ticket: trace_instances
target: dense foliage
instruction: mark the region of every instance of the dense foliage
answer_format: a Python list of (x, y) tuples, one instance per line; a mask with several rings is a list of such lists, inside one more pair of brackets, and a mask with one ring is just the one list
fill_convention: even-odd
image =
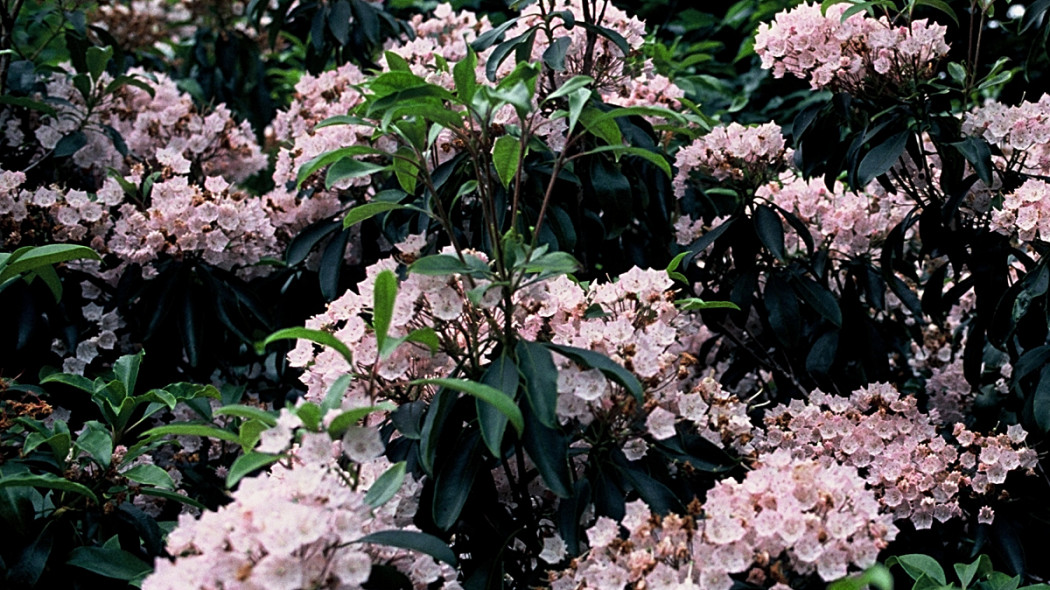
[(991, 0), (753, 1), (695, 6), (675, 0), (414, 3), (395, 0), (43, 2), (0, 0), (0, 422), (0, 579), (11, 588), (122, 584), (146, 588), (675, 588), (948, 587), (1000, 589), (1045, 588), (1050, 569), (1039, 557), (1048, 512), (1045, 448), (1050, 410), (1050, 98), (1045, 93), (1050, 1), (1002, 5)]

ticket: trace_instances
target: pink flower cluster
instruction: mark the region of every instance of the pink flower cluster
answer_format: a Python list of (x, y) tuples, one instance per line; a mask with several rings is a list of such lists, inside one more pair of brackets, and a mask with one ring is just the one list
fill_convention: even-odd
[(974, 434), (958, 423), (952, 433), (957, 444), (950, 442), (938, 428), (934, 417), (918, 410), (915, 398), (901, 395), (890, 385), (877, 384), (856, 391), (849, 398), (813, 391), (808, 404), (797, 400), (771, 409), (765, 416), (766, 433), (754, 444), (760, 453), (780, 449), (788, 450), (797, 458), (837, 462), (865, 473), (865, 479), (878, 498), (881, 506), (897, 520), (908, 519), (919, 529), (930, 528), (934, 520), (943, 522), (963, 514), (959, 504), (961, 490), (968, 489), (978, 495), (987, 495), (1013, 470), (1034, 468), (1037, 460), (1035, 452), (1023, 446), (1024, 432), (1019, 426), (1011, 427), (1009, 435), (989, 436)]
[(368, 193), (371, 180), (366, 177), (341, 182), (329, 190), (324, 189), (323, 171), (317, 173), (304, 183), (303, 187), (310, 190), (309, 197), (302, 196), (295, 187), (300, 168), (316, 156), (343, 147), (371, 144), (372, 127), (364, 125), (336, 125), (315, 129), (316, 125), (333, 116), (345, 115), (364, 99), (357, 87), (365, 81), (364, 73), (354, 64), (349, 63), (316, 76), (307, 74), (297, 83), (295, 97), (289, 108), (277, 114), (270, 129), (271, 140), (278, 145), (274, 174), (275, 188), (265, 196), (271, 221), (281, 239), (289, 239), (310, 223), (333, 216), (343, 208), (340, 192), (353, 186), (363, 193)]
[[(349, 366), (340, 354), (329, 348), (318, 350), (309, 342), (301, 340), (289, 354), (289, 361), (293, 366), (306, 367), (302, 380), (308, 387), (306, 398), (320, 402), (333, 382), (343, 374), (371, 375), (374, 370), (380, 384), (378, 390), (372, 391), (366, 378), (352, 380), (343, 402), (344, 407), (360, 407), (372, 405), (376, 395), (401, 401), (399, 387), (411, 379), (447, 376), (456, 363), (445, 353), (433, 353), (423, 345), (405, 342), (387, 359), (379, 360), (375, 334), (361, 316), (372, 309), (375, 279), (382, 270), (396, 270), (397, 262), (393, 259), (385, 259), (366, 269), (366, 278), (357, 285), (358, 292), (348, 291), (329, 304), (325, 312), (307, 320), (306, 327), (330, 332), (349, 347), (353, 354), (353, 366)], [(481, 342), (466, 342), (467, 326), (471, 326), (481, 333), (487, 329), (476, 309), (468, 303), (462, 286), (457, 279), (411, 274), (400, 284), (389, 333), (391, 337), (406, 336), (411, 330), (429, 325), (446, 335), (446, 346), (461, 349), (467, 345), (480, 346)], [(489, 290), (495, 296), (499, 290)]]
[(173, 562), (158, 557), (155, 571), (142, 585), (147, 590), (232, 587), (298, 590), (305, 587), (332, 588), (358, 586), (368, 580), (372, 565), (372, 557), (353, 542), (365, 535), (369, 512), (363, 501), (363, 493), (349, 489), (335, 465), (305, 464), (289, 468), (279, 465), (266, 474), (242, 480), (234, 501), (215, 512), (204, 512), (199, 519), (185, 514), (180, 516), (178, 527), (168, 535), (167, 550), (178, 558)]
[(1050, 184), (1042, 180), (1032, 178), (1026, 181), (1019, 188), (1003, 197), (1002, 208), (993, 210), (990, 223), (991, 229), (1002, 234), (1013, 235), (1024, 241), (1050, 241)]
[[(872, 194), (847, 191), (841, 183), (836, 183), (833, 191), (829, 191), (822, 179), (817, 178), (807, 181), (795, 175), (786, 176), (779, 181), (760, 186), (755, 196), (765, 199), (794, 214), (810, 229), (813, 240), (818, 244), (827, 241), (831, 249), (848, 258), (869, 254), (873, 245), (878, 246), (913, 205), (903, 194)], [(802, 249), (801, 242), (797, 242), (798, 249)]]
[(1025, 101), (1016, 106), (1008, 106), (998, 102), (990, 101), (983, 106), (976, 109), (964, 118), (962, 128), (964, 134), (983, 137), (987, 142), (998, 147), (1010, 164), (1027, 173), (1037, 175), (1045, 175), (1050, 173), (1050, 95), (1044, 94), (1037, 102)]
[(877, 20), (860, 13), (842, 19), (849, 4), (833, 4), (823, 15), (821, 5), (805, 3), (794, 8), (777, 14), (773, 22), (760, 24), (753, 48), (761, 58), (763, 68), (772, 69), (774, 77), (781, 78), (786, 72), (802, 79), (808, 79), (813, 89), (827, 88), (859, 94), (894, 94), (934, 75), (936, 62), (948, 52), (949, 47), (945, 41), (946, 27), (929, 23), (924, 19), (912, 21), (908, 26), (893, 26), (884, 15)]
[[(628, 503), (625, 516), (619, 524), (607, 517), (599, 517), (587, 533), (591, 548), (569, 569), (555, 574), (551, 588), (620, 588), (630, 583), (655, 588), (683, 588), (703, 590), (727, 590), (735, 584), (731, 574), (744, 574), (751, 585), (766, 586), (784, 584), (785, 569), (802, 575), (817, 574), (827, 582), (846, 576), (851, 566), (862, 568), (873, 565), (879, 552), (898, 532), (887, 515), (880, 513), (878, 501), (853, 468), (794, 457), (788, 451), (777, 451), (761, 457), (757, 465), (741, 482), (729, 479), (717, 483), (702, 504), (703, 517), (653, 516), (642, 501)], [(628, 531), (627, 539), (620, 538), (620, 525)]]
[[(165, 75), (148, 73), (140, 69), (131, 69), (128, 74), (146, 81), (154, 90), (153, 96), (137, 86), (126, 85), (91, 112), (87, 111), (83, 98), (73, 85), (71, 76), (55, 75), (48, 84), (47, 94), (50, 98), (65, 101), (57, 117), (45, 116), (34, 132), (41, 147), (49, 151), (66, 135), (78, 129), (85, 131), (89, 143), (72, 157), (75, 164), (100, 176), (109, 166), (126, 173), (136, 158), (151, 163), (167, 154), (198, 164), (205, 175), (222, 177), (231, 182), (243, 181), (267, 166), (267, 158), (261, 151), (247, 122), (236, 123), (226, 105), (218, 105), (210, 113), (202, 113), (194, 105), (190, 96), (178, 89), (174, 81)], [(102, 131), (105, 124), (121, 135), (132, 157), (126, 159), (118, 153), (111, 139)], [(7, 145), (18, 145), (23, 138), (8, 134)], [(111, 80), (104, 75), (99, 85), (107, 85)]]
[(758, 184), (776, 176), (774, 175), (786, 165), (786, 150), (781, 128), (773, 122), (757, 126), (746, 127), (736, 123), (720, 126), (678, 151), (675, 164), (677, 173), (673, 181), (676, 196), (682, 198), (694, 172), (702, 173), (719, 181), (746, 181)]
[[(185, 176), (176, 175), (153, 184), (149, 207), (143, 211), (130, 203), (121, 204), (119, 218), (114, 222), (112, 236), (107, 243), (108, 249), (123, 260), (144, 264), (164, 253), (178, 257), (196, 253), (209, 263), (224, 269), (245, 268), (268, 256), (279, 256), (279, 249), (262, 200), (234, 190), (221, 177), (208, 177), (203, 186), (191, 184)], [(114, 181), (108, 180), (102, 191), (123, 191)]]

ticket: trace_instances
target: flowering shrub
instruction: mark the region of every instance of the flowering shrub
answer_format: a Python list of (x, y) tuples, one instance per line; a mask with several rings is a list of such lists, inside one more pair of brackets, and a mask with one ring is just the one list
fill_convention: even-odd
[[(14, 587), (120, 582), (146, 588), (791, 588), (882, 583), (892, 564), (914, 579), (946, 585), (942, 563), (987, 550), (1022, 579), (1045, 580), (1048, 566), (1025, 558), (1047, 517), (1041, 452), (1050, 423), (1047, 269), (1044, 103), (1014, 99), (1007, 60), (987, 66), (982, 42), (1015, 25), (986, 2), (837, 2), (732, 8), (720, 34), (753, 25), (735, 63), (675, 62), (681, 49), (656, 45), (639, 12), (601, 0), (544, 0), (498, 16), (440, 6), (419, 15), (367, 0), (333, 0), (319, 3), (107, 4), (83, 13), (35, 6), (0, 15), (0, 134), (11, 153), (0, 168), (0, 303), (13, 309), (0, 328), (0, 519), (13, 533), (0, 541), (0, 579)], [(980, 560), (956, 568), (961, 581), (1005, 582)], [(748, 102), (793, 83), (809, 90), (762, 109)], [(725, 109), (696, 102), (716, 89), (746, 87)], [(1038, 2), (1016, 26), (1048, 30)], [(55, 38), (27, 51), (40, 22), (53, 27)], [(756, 69), (722, 84), (715, 78), (749, 63)]]

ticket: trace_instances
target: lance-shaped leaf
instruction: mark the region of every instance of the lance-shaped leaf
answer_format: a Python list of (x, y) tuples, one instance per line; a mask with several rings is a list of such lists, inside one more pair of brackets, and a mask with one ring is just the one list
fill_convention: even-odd
[(421, 552), (454, 567), (458, 564), (456, 556), (448, 546), (438, 538), (432, 535), (420, 532), (403, 530), (387, 530), (369, 534), (355, 542), (360, 543), (367, 543), (376, 544)]
[(406, 461), (399, 461), (377, 478), (366, 494), (364, 500), (366, 504), (373, 508), (377, 508), (393, 498), (402, 485), (406, 475)]
[[(503, 437), (509, 418), (495, 406), (476, 397), (476, 406), (480, 431), (487, 447), (494, 456), (500, 457)], [(514, 400), (519, 386), (520, 378), (517, 367), (512, 358), (506, 354), (502, 354), (490, 365), (482, 377), (482, 383), (501, 391), (509, 400)]]
[(387, 338), (397, 294), (398, 284), (396, 275), (391, 270), (384, 270), (376, 277), (373, 292), (373, 327), (380, 359), (385, 359), (393, 352), (392, 348), (388, 347)]
[(351, 350), (346, 345), (333, 335), (327, 332), (303, 327), (295, 327), (278, 330), (256, 345), (257, 354), (262, 354), (266, 346), (275, 341), (287, 339), (302, 339), (333, 348), (342, 355), (349, 365), (353, 365), (353, 356)]
[(549, 428), (557, 428), (556, 406), (557, 402), (557, 371), (550, 352), (543, 344), (519, 339), (515, 349), (518, 365), (525, 380), (525, 394), (529, 404), (539, 422)]
[(521, 162), (521, 144), (519, 139), (509, 135), (503, 135), (496, 139), (493, 145), (492, 154), (492, 160), (498, 176), (504, 188), (508, 188), (510, 183), (516, 175)]
[(327, 152), (313, 158), (301, 167), (297, 176), (297, 189), (300, 188), (304, 181), (314, 173), (336, 162), (344, 159), (362, 155), (383, 154), (381, 150), (367, 146), (350, 146)]

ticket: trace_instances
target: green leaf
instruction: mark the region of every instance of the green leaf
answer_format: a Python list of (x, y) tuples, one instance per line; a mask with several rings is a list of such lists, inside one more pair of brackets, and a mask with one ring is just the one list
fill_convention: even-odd
[(465, 104), (470, 104), (473, 98), (477, 88), (476, 74), (477, 60), (477, 56), (473, 49), (468, 46), (468, 55), (453, 66), (453, 76), (456, 90), (460, 100)]
[(508, 419), (519, 435), (523, 432), (524, 425), (521, 411), (515, 403), (513, 398), (502, 391), (493, 387), (480, 383), (463, 379), (449, 378), (432, 378), (412, 381), (410, 385), (435, 385), (467, 394), (490, 404)]
[(941, 585), (947, 585), (945, 574), (943, 570), (936, 560), (929, 556), (921, 554), (907, 554), (889, 558), (885, 563), (889, 568), (898, 563), (912, 579), (916, 580), (924, 574)]
[(237, 404), (239, 405), (228, 405), (220, 407), (214, 410), (213, 414), (219, 416), (225, 415), (234, 416), (246, 419), (255, 419), (271, 427), (276, 426), (277, 422), (277, 418), (270, 412), (257, 407)]
[(571, 43), (571, 37), (558, 37), (543, 51), (542, 60), (546, 66), (555, 71), (563, 71), (566, 69), (565, 64), (566, 53)]
[(738, 305), (730, 301), (707, 301), (697, 298), (687, 298), (676, 301), (676, 303), (683, 311), (699, 311), (711, 309), (730, 309), (739, 311), (740, 309)]
[(297, 189), (301, 187), (305, 180), (317, 171), (338, 161), (360, 155), (379, 154), (385, 154), (380, 150), (367, 146), (361, 146), (360, 145), (346, 147), (327, 152), (313, 158), (301, 167), (297, 176)]
[(50, 473), (30, 474), (20, 474), (0, 476), (0, 488), (15, 487), (25, 487), (42, 488), (73, 492), (85, 496), (98, 506), (99, 501), (94, 492), (89, 488), (83, 485)]
[(180, 436), (191, 436), (211, 438), (237, 443), (239, 440), (239, 436), (232, 432), (209, 425), (197, 424), (187, 424), (183, 423), (160, 426), (149, 430), (141, 435), (145, 440), (152, 441), (169, 435)]
[(568, 95), (569, 108), (568, 113), (568, 127), (567, 136), (573, 133), (587, 103), (591, 100), (592, 94), (591, 88), (582, 87), (575, 90)]
[(873, 148), (862, 158), (858, 168), (857, 175), (858, 185), (854, 188), (862, 188), (868, 185), (877, 177), (887, 172), (897, 163), (904, 151), (910, 134), (909, 130), (893, 134), (889, 139)]
[(457, 256), (449, 254), (438, 254), (420, 258), (407, 267), (409, 273), (433, 276), (441, 276), (455, 274), (459, 274), (475, 276), (483, 276), (489, 272), (488, 264), (471, 255), (464, 255), (464, 261), (460, 260)]
[(94, 381), (80, 375), (61, 373), (53, 373), (39, 380), (41, 384), (52, 383), (60, 383), (78, 389), (87, 393), (95, 393)]
[(393, 158), (392, 165), (395, 175), (402, 189), (408, 194), (414, 194), (417, 186), (417, 177), (419, 170), (415, 161), (413, 160), (414, 154), (413, 150), (406, 146), (402, 146), (398, 148), (396, 157)]
[(144, 350), (134, 355), (125, 355), (119, 358), (114, 364), (113, 370), (117, 377), (123, 385), (126, 393), (130, 396), (135, 388), (140, 368), (144, 355)]
[[(594, 79), (589, 76), (581, 75), (577, 75), (568, 80), (557, 89), (545, 97), (544, 102), (557, 99), (575, 92), (594, 82)], [(589, 96), (589, 92), (586, 94)]]
[(86, 50), (86, 61), (91, 79), (97, 83), (104, 72), (108, 63), (113, 55), (113, 48), (110, 46), (105, 47), (91, 46)]
[(6, 265), (0, 264), (0, 284), (20, 274), (40, 267), (78, 259), (86, 259), (101, 260), (100, 256), (93, 250), (87, 247), (69, 244), (51, 244), (42, 246), (29, 248), (19, 255), (12, 254), (6, 261)]
[(435, 525), (444, 530), (449, 530), (456, 524), (469, 496), (482, 461), (480, 455), (479, 435), (477, 431), (469, 431), (460, 435), (449, 458), (445, 460), (435, 478), (432, 508), (432, 514)]
[(58, 117), (56, 109), (45, 103), (33, 100), (27, 97), (18, 97), (4, 94), (6, 95), (0, 95), (0, 104), (5, 104), (38, 111), (53, 117)]
[(546, 347), (585, 367), (597, 369), (607, 378), (619, 384), (641, 403), (644, 398), (644, 392), (642, 384), (635, 375), (605, 355), (585, 349), (549, 343), (544, 343)]
[(427, 407), (420, 434), (419, 459), (420, 465), (428, 475), (434, 475), (434, 465), (438, 443), (440, 439), (446, 422), (451, 415), (459, 395), (448, 389), (439, 389)]
[(52, 153), (53, 157), (60, 158), (74, 155), (87, 144), (87, 138), (85, 134), (82, 130), (77, 130), (61, 138), (55, 146)]
[(394, 210), (411, 210), (423, 213), (427, 212), (414, 206), (385, 201), (374, 201), (353, 208), (347, 214), (343, 221), (343, 227), (346, 228), (362, 222), (370, 218), (383, 213)]
[(451, 566), (456, 568), (457, 562), (456, 556), (448, 546), (438, 538), (422, 532), (399, 530), (387, 530), (369, 534), (355, 542), (360, 543), (366, 543), (377, 544), (420, 552), (430, 556)]
[(349, 365), (353, 367), (353, 356), (350, 349), (333, 335), (327, 332), (300, 327), (278, 330), (256, 345), (256, 352), (262, 355), (266, 346), (275, 341), (287, 339), (302, 339), (333, 348), (342, 355)]
[(982, 182), (989, 186), (993, 185), (992, 172), (991, 152), (987, 143), (983, 138), (977, 137), (969, 137), (962, 141), (948, 144), (958, 150), (974, 168)]
[(158, 497), (186, 504), (197, 508), (201, 510), (207, 510), (208, 508), (198, 501), (182, 494), (167, 490), (156, 488), (147, 487), (140, 490), (140, 494)]
[(398, 281), (396, 275), (391, 270), (384, 270), (376, 277), (374, 285), (373, 324), (380, 359), (385, 359), (393, 352), (393, 348), (387, 345), (387, 338), (393, 314), (398, 288)]
[(630, 155), (642, 158), (652, 163), (662, 170), (669, 178), (673, 177), (673, 172), (671, 166), (665, 158), (658, 153), (642, 148), (623, 145), (609, 145), (597, 147), (585, 153), (592, 154), (606, 152), (612, 152), (617, 159), (622, 155)]
[(328, 411), (339, 408), (341, 405), (346, 392), (353, 378), (350, 374), (346, 374), (341, 375), (333, 382), (320, 406), (322, 414), (327, 414)]
[(893, 590), (894, 586), (893, 581), (893, 577), (888, 568), (880, 564), (875, 564), (863, 572), (855, 575), (846, 577), (831, 583), (827, 586), (827, 590), (866, 590), (871, 587), (881, 590)]
[(326, 177), (325, 184), (326, 189), (331, 189), (333, 185), (345, 180), (369, 176), (381, 171), (389, 170), (390, 166), (361, 161), (353, 158), (345, 158), (336, 162), (329, 167)]
[[(503, 437), (509, 418), (494, 405), (484, 401), (480, 398), (475, 398), (479, 427), (483, 440), (493, 456), (498, 458), (502, 456), (501, 450)], [(502, 392), (508, 399), (513, 400), (516, 396), (520, 379), (517, 367), (512, 358), (506, 354), (501, 354), (486, 370), (481, 379), (482, 383)]]
[(993, 565), (990, 559), (987, 555), (980, 555), (975, 561), (969, 564), (954, 564), (954, 569), (961, 583), (962, 590), (966, 590), (969, 585), (975, 578), (979, 579), (984, 577), (993, 571)]
[(306, 429), (310, 431), (318, 431), (322, 418), (320, 407), (316, 404), (312, 402), (305, 402), (294, 408), (292, 411), (301, 421)]
[(127, 581), (138, 580), (152, 572), (153, 568), (129, 552), (116, 548), (112, 548), (81, 546), (73, 549), (70, 554), (67, 564), (110, 578)]
[(373, 508), (378, 508), (394, 497), (402, 485), (406, 474), (406, 461), (401, 461), (396, 463), (381, 475), (379, 476), (365, 495), (364, 502)]
[(123, 476), (130, 480), (141, 484), (148, 485), (165, 489), (174, 490), (174, 481), (168, 472), (158, 466), (150, 464), (139, 464), (122, 473)]
[(611, 146), (623, 146), (623, 137), (618, 124), (613, 120), (602, 117), (603, 112), (594, 107), (586, 107), (580, 113), (579, 120), (587, 131), (607, 144)]
[(547, 487), (556, 495), (562, 498), (570, 497), (572, 488), (572, 476), (569, 464), (569, 439), (559, 428), (550, 428), (542, 424), (527, 404), (523, 412), (525, 419), (526, 429), (522, 439), (522, 444)]
[(552, 429), (557, 428), (556, 406), (557, 402), (557, 372), (550, 351), (542, 344), (525, 340), (519, 340), (514, 351), (518, 365), (525, 379), (525, 395), (538, 421), (545, 426)]
[(829, 289), (806, 277), (801, 277), (792, 283), (804, 302), (837, 327), (842, 327), (842, 315), (838, 302)]
[(389, 402), (382, 402), (373, 406), (362, 407), (349, 410), (335, 417), (329, 425), (328, 430), (329, 435), (333, 438), (341, 438), (348, 428), (369, 414), (379, 411), (385, 411), (390, 412), (396, 410), (397, 406)]
[(753, 219), (756, 233), (763, 244), (777, 260), (784, 261), (784, 232), (780, 216), (768, 206), (760, 205), (755, 208)]
[(113, 448), (112, 434), (98, 421), (89, 421), (75, 442), (75, 446), (86, 453), (99, 465), (104, 469), (108, 469), (111, 463)]
[(509, 135), (504, 135), (497, 138), (493, 144), (492, 155), (493, 163), (499, 178), (504, 188), (508, 188), (510, 183), (515, 177), (521, 162), (521, 142), (516, 138)]
[(244, 477), (260, 469), (268, 466), (276, 462), (283, 457), (279, 454), (272, 454), (256, 452), (253, 451), (237, 457), (231, 466), (227, 474), (226, 483), (227, 489), (231, 489)]

